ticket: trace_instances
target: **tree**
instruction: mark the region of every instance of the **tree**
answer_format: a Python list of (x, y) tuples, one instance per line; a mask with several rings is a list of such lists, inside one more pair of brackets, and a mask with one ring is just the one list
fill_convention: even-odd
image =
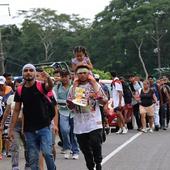
[[(157, 65), (153, 51), (154, 47), (153, 39), (149, 35), (148, 37), (148, 32), (156, 32), (155, 21), (156, 17), (154, 15), (156, 11), (164, 11), (165, 15), (163, 20), (159, 18), (159, 30), (168, 30), (169, 26), (169, 20), (170, 2), (167, 0), (157, 0), (153, 1), (139, 0), (138, 1), (134, 0), (125, 1), (121, 0), (113, 0), (102, 12), (97, 15), (93, 24), (91, 33), (93, 44), (95, 44), (94, 51), (94, 55), (101, 55), (99, 61), (96, 61), (96, 65), (105, 69), (116, 69), (120, 73), (124, 72), (129, 73), (137, 72), (142, 74), (145, 73), (147, 76), (147, 72), (152, 72)], [(164, 49), (164, 54), (169, 55), (167, 52), (169, 50), (164, 48), (163, 44), (159, 47)], [(139, 61), (141, 61), (143, 67), (143, 71), (140, 65)], [(166, 35), (166, 42), (166, 43), (170, 44), (167, 41), (169, 39)], [(170, 62), (168, 57), (165, 58)], [(138, 55), (140, 60), (137, 60)], [(162, 43), (166, 44), (163, 40)], [(136, 46), (138, 50), (136, 52)]]

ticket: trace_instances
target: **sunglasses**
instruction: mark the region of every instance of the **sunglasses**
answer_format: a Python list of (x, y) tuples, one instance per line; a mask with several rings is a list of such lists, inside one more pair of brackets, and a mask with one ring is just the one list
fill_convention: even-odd
[(28, 72), (34, 72), (34, 69), (25, 69), (22, 71), (26, 72), (30, 71)]

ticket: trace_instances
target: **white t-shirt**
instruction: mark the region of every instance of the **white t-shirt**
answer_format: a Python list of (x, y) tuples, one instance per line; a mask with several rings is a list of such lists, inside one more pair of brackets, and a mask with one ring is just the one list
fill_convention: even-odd
[[(135, 81), (133, 85), (133, 86), (136, 92), (137, 91), (138, 91), (142, 89), (142, 83)], [(140, 83), (140, 84), (139, 85), (139, 83)]]
[[(117, 108), (119, 105), (119, 91), (123, 93), (122, 83), (121, 83), (117, 77), (114, 79), (114, 83), (112, 88), (113, 100), (113, 104), (114, 108)], [(125, 105), (124, 98), (122, 95), (121, 106), (123, 107)]]
[[(12, 95), (10, 95), (7, 101), (7, 105), (10, 105), (11, 109), (11, 116), (13, 113), (15, 105), (14, 98), (14, 94)], [(22, 117), (23, 112), (22, 114), (22, 108), (19, 115), (19, 118), (23, 118)]]
[[(89, 94), (94, 92), (93, 88), (92, 88), (91, 84), (88, 83), (84, 85), (79, 85), (79, 87), (85, 89), (84, 91), (85, 93), (85, 97), (87, 100), (88, 105), (86, 106), (78, 106), (77, 104), (74, 110), (75, 115), (74, 116), (74, 133), (77, 134), (88, 133), (92, 131), (97, 129), (101, 129), (102, 127), (102, 121), (101, 114), (99, 106), (99, 101), (89, 97)], [(68, 96), (68, 100), (71, 100), (71, 102), (74, 98), (74, 94), (71, 86)], [(107, 98), (104, 93), (100, 85), (99, 86), (99, 90), (103, 93), (103, 97), (105, 97)]]

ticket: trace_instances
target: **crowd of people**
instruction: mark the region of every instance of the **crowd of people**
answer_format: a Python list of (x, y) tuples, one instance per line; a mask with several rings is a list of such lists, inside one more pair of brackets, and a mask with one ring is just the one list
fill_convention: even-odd
[(156, 81), (153, 76), (149, 76), (146, 80), (142, 80), (138, 77), (133, 75), (125, 78), (117, 76), (116, 72), (111, 72), (112, 82), (110, 85), (111, 93), (106, 85), (100, 82), (99, 75), (93, 75), (93, 66), (84, 47), (79, 46), (74, 48), (73, 52), (74, 56), (71, 67), (72, 73), (68, 70), (55, 69), (53, 76), (53, 80), (43, 69), (36, 69), (34, 65), (30, 64), (24, 65), (22, 69), (22, 78), (12, 80), (12, 75), (5, 73), (0, 78), (0, 161), (4, 156), (11, 157), (12, 166), (12, 170), (19, 170), (19, 151), (20, 139), (22, 140), (24, 148), (25, 162), (25, 170), (44, 170), (44, 159), (48, 170), (57, 170), (57, 165), (55, 164), (56, 154), (56, 147), (55, 138), (58, 134), (60, 140), (57, 144), (61, 147), (61, 151), (64, 159), (70, 159), (79, 160), (80, 149), (83, 154), (85, 159), (86, 165), (89, 170), (102, 170), (102, 143), (106, 140), (106, 136), (110, 131), (108, 120), (108, 102), (111, 101), (112, 113), (117, 116), (117, 122), (118, 130), (115, 134), (124, 134), (128, 133), (128, 126), (129, 118), (135, 117), (137, 130), (145, 133), (148, 132), (152, 133), (161, 129), (165, 130), (168, 128), (170, 116), (170, 84), (168, 78), (164, 76)]

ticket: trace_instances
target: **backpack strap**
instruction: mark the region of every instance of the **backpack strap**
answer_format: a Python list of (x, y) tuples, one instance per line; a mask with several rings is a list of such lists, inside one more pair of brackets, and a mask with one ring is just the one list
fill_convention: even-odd
[(22, 91), (23, 86), (21, 85), (19, 85), (17, 89), (17, 92), (20, 97), (21, 97)]
[(51, 101), (50, 97), (54, 95), (53, 94), (52, 92), (48, 92), (46, 95), (44, 92), (44, 90), (41, 82), (40, 81), (36, 81), (36, 86), (39, 92), (44, 95), (49, 102), (51, 102)]
[(36, 86), (40, 93), (41, 92), (43, 94), (44, 94), (44, 90), (42, 86), (42, 83), (38, 81), (36, 81)]

